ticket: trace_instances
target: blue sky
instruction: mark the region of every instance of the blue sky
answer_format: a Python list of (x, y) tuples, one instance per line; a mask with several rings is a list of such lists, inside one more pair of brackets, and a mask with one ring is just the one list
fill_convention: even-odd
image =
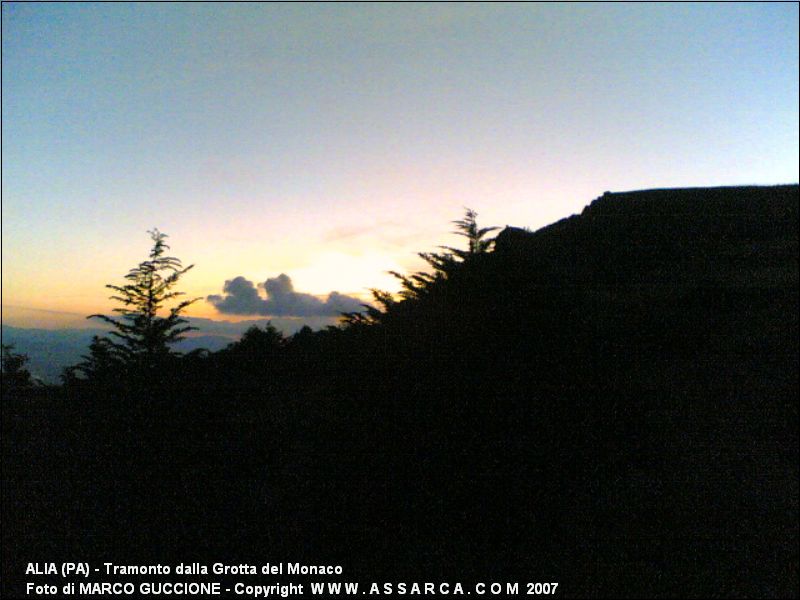
[[(202, 296), (221, 293), (224, 282), (240, 275), (258, 284), (286, 272), (297, 290), (325, 298), (331, 290), (364, 297), (367, 288), (394, 285), (385, 271), (417, 268), (414, 252), (456, 241), (447, 233), (466, 205), (477, 209), (484, 224), (538, 227), (578, 211), (602, 191), (663, 187), (798, 182), (798, 4), (299, 4), (3, 4), (3, 49), (3, 303), (9, 306), (88, 313), (108, 308), (104, 284), (117, 280), (148, 251), (147, 230), (155, 226), (168, 233), (176, 255), (198, 265), (185, 280), (187, 292)], [(217, 317), (212, 305), (198, 302), (196, 316)]]

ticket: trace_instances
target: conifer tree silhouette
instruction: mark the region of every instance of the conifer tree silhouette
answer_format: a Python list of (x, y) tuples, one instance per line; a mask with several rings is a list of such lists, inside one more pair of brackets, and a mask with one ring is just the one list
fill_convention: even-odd
[(479, 228), (477, 224), (477, 212), (466, 207), (466, 212), (464, 218), (452, 222), (457, 225), (455, 234), (468, 238), (468, 250), (457, 249), (450, 247), (444, 247), (449, 251), (463, 261), (468, 259), (472, 256), (488, 252), (494, 242), (494, 238), (486, 238), (486, 235), (499, 229), (498, 227), (491, 227)]
[(197, 328), (186, 325), (187, 320), (181, 317), (181, 313), (199, 298), (182, 300), (163, 317), (158, 314), (169, 301), (183, 296), (184, 292), (174, 291), (179, 279), (195, 265), (184, 267), (179, 259), (164, 254), (169, 248), (165, 241), (166, 235), (155, 229), (148, 232), (153, 242), (148, 259), (131, 269), (125, 277), (129, 283), (122, 285), (109, 284), (105, 286), (116, 292), (111, 299), (123, 305), (112, 310), (121, 316), (115, 318), (100, 314), (93, 314), (88, 317), (102, 320), (113, 327), (109, 337), (95, 337), (90, 348), (90, 353), (84, 362), (71, 369), (65, 376), (74, 376), (77, 371), (90, 380), (111, 375), (120, 368), (126, 373), (116, 373), (116, 376), (152, 375), (171, 357), (177, 356), (169, 347), (183, 338), (183, 334)]
[(15, 388), (29, 387), (33, 385), (33, 381), (30, 373), (24, 366), (29, 361), (28, 355), (12, 352), (15, 346), (2, 344), (2, 383), (4, 387)]
[(83, 381), (89, 381), (94, 385), (105, 386), (119, 380), (122, 373), (126, 372), (126, 366), (110, 339), (106, 337), (94, 336), (89, 347), (89, 354), (81, 357), (83, 361), (77, 365), (65, 368), (61, 376), (62, 382), (67, 386), (79, 384)]
[[(453, 233), (468, 238), (468, 249), (460, 249), (448, 246), (439, 246), (445, 252), (421, 252), (417, 254), (432, 268), (432, 272), (419, 271), (406, 276), (396, 271), (388, 272), (401, 281), (402, 289), (397, 293), (401, 300), (422, 300), (445, 283), (464, 263), (479, 255), (487, 253), (495, 242), (495, 238), (487, 238), (488, 234), (500, 228), (497, 227), (478, 228), (476, 211), (466, 208), (464, 218), (451, 222), (457, 226)], [(364, 312), (343, 313), (343, 321), (350, 326), (363, 326), (384, 322), (398, 304), (392, 293), (378, 289), (370, 289), (375, 305), (363, 304)]]
[[(444, 252), (422, 252), (417, 254), (432, 267), (433, 273), (419, 272), (406, 276), (394, 271), (389, 272), (400, 280), (403, 288), (399, 294), (403, 298), (414, 298), (418, 299), (428, 294), (438, 282), (445, 280), (463, 263), (478, 255), (488, 252), (494, 242), (494, 238), (486, 238), (488, 234), (498, 229), (498, 227), (491, 227), (479, 228), (477, 222), (477, 212), (466, 207), (464, 218), (452, 222), (457, 226), (453, 233), (468, 238), (468, 249), (460, 249), (449, 246), (439, 246)], [(376, 301), (384, 305), (381, 298), (375, 297)]]

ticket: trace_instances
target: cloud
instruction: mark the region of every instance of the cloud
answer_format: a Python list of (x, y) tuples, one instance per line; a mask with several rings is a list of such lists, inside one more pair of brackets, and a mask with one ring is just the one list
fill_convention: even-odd
[(263, 288), (266, 293), (266, 298), (261, 296), (257, 287), (253, 282), (241, 276), (226, 281), (223, 288), (223, 295), (210, 295), (206, 298), (220, 313), (234, 315), (250, 315), (296, 317), (334, 317), (343, 312), (363, 311), (362, 300), (332, 291), (324, 301), (314, 295), (295, 291), (290, 276), (281, 273), (278, 277), (270, 278), (258, 286)]

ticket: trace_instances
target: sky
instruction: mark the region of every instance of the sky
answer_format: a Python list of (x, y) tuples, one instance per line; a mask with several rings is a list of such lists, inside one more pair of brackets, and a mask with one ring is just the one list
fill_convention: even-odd
[(415, 253), (459, 243), (450, 231), (467, 206), (478, 211), (480, 225), (541, 227), (577, 212), (603, 192), (668, 187), (790, 183), (798, 182), (798, 4), (455, 4), (19, 3), (2, 3), (2, 322), (18, 326), (58, 327), (83, 323), (83, 315), (111, 310), (106, 283), (116, 283), (148, 253), (153, 226), (168, 234), (173, 254), (195, 267), (181, 280), (181, 289), (202, 300), (190, 307), (191, 316), (224, 320), (263, 318), (319, 319), (369, 297), (369, 288), (398, 289), (388, 270), (406, 272), (423, 267)]

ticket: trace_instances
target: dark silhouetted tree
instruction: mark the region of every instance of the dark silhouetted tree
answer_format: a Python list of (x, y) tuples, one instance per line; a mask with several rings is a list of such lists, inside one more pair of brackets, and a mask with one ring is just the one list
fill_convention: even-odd
[(239, 341), (235, 342), (229, 346), (228, 351), (237, 354), (241, 354), (259, 358), (267, 358), (275, 355), (280, 352), (285, 343), (285, 339), (282, 333), (269, 322), (263, 329), (255, 325), (248, 328), (243, 334)]
[(100, 319), (113, 327), (109, 337), (95, 337), (86, 360), (65, 373), (65, 379), (81, 374), (85, 378), (91, 380), (103, 380), (109, 377), (134, 376), (151, 377), (171, 359), (176, 357), (170, 346), (183, 338), (183, 334), (195, 328), (187, 325), (181, 313), (198, 298), (181, 300), (163, 316), (159, 315), (167, 303), (185, 294), (174, 289), (181, 277), (195, 265), (184, 267), (179, 259), (164, 254), (170, 248), (165, 242), (166, 235), (156, 229), (149, 231), (153, 244), (148, 259), (131, 269), (125, 278), (129, 283), (122, 285), (109, 284), (105, 286), (117, 293), (110, 298), (123, 306), (112, 310), (121, 316), (115, 318), (97, 313), (86, 318)]
[(2, 383), (4, 387), (15, 388), (31, 387), (33, 383), (30, 372), (24, 368), (29, 359), (27, 355), (13, 352), (12, 351), (14, 347), (11, 345), (2, 344)]
[(112, 342), (106, 337), (94, 336), (89, 348), (89, 355), (82, 355), (83, 361), (77, 365), (66, 368), (62, 374), (62, 380), (65, 385), (74, 385), (86, 380), (98, 385), (107, 385), (119, 379), (121, 373), (125, 372), (126, 366), (119, 354), (115, 350)]
[[(404, 275), (394, 271), (389, 272), (401, 281), (402, 289), (399, 294), (404, 299), (419, 299), (425, 296), (435, 288), (436, 284), (448, 279), (462, 264), (478, 255), (488, 252), (494, 242), (494, 238), (487, 238), (488, 234), (498, 229), (498, 227), (491, 227), (479, 228), (477, 222), (477, 212), (467, 207), (464, 218), (452, 222), (457, 226), (453, 233), (468, 238), (468, 249), (460, 249), (447, 246), (439, 247), (446, 252), (422, 252), (417, 254), (434, 270), (430, 272), (417, 272), (411, 275)], [(378, 304), (388, 309), (389, 305), (385, 301), (386, 297), (384, 292), (380, 292), (380, 296), (373, 293), (375, 299)]]
[(227, 380), (229, 390), (235, 385), (245, 388), (251, 388), (261, 393), (272, 389), (281, 370), (282, 359), (287, 340), (280, 331), (269, 322), (262, 328), (252, 326), (246, 330), (238, 341), (232, 343), (216, 354), (215, 360), (222, 378)]
[(487, 238), (486, 235), (499, 229), (498, 227), (491, 227), (479, 228), (477, 224), (477, 212), (471, 209), (467, 208), (464, 218), (453, 222), (457, 227), (454, 233), (468, 239), (468, 246), (467, 250), (463, 250), (450, 247), (445, 247), (445, 249), (462, 260), (466, 260), (475, 255), (482, 254), (488, 252), (494, 242), (494, 238)]

